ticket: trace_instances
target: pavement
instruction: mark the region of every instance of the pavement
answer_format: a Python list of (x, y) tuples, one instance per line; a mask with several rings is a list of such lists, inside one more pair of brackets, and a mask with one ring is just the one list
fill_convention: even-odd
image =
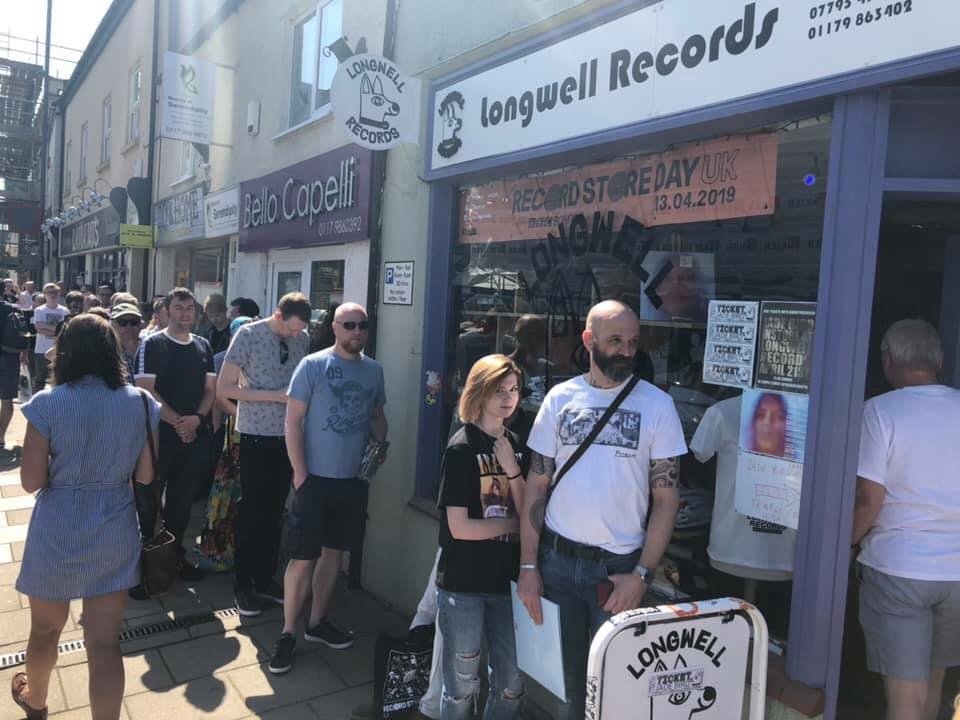
[[(202, 582), (176, 585), (169, 593), (145, 602), (130, 601), (125, 617), (122, 647), (126, 677), (123, 720), (163, 720), (269, 718), (288, 720), (349, 720), (352, 707), (372, 700), (373, 652), (376, 635), (382, 630), (399, 636), (405, 633), (410, 619), (362, 591), (349, 591), (343, 581), (335, 590), (330, 617), (337, 625), (355, 630), (357, 639), (353, 649), (336, 651), (298, 641), (294, 669), (285, 676), (272, 676), (265, 666), (282, 624), (279, 605), (255, 618), (241, 618), (234, 609), (232, 574), (210, 574)], [(22, 657), (10, 657), (25, 650), (30, 626), (29, 601), (14, 588), (34, 501), (19, 485), (19, 450), (26, 424), (18, 408), (7, 434), (7, 448), (18, 446), (12, 457), (0, 461), (0, 720), (24, 717), (7, 695), (11, 675), (23, 670)], [(51, 680), (48, 704), (51, 720), (78, 720), (89, 717), (87, 653), (68, 643), (82, 639), (82, 601), (73, 602), (61, 639), (61, 652)], [(193, 531), (200, 527), (203, 504), (194, 505)]]

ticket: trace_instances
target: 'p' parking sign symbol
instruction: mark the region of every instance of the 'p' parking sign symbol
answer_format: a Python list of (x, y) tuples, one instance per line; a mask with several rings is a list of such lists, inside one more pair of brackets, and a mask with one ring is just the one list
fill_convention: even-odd
[(394, 284), (394, 276), (395, 270), (391, 267), (386, 268), (385, 280), (385, 284), (391, 285)]

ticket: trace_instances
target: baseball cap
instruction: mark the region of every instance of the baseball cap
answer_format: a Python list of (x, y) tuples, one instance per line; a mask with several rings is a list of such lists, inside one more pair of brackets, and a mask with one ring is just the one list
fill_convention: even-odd
[(125, 316), (133, 316), (139, 319), (143, 319), (140, 310), (135, 305), (128, 303), (120, 303), (114, 307), (111, 313), (111, 319), (118, 319)]

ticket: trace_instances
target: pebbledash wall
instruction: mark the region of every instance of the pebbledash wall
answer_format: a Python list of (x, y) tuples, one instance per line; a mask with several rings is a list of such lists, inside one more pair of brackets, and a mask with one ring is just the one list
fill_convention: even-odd
[[(834, 717), (839, 683), (851, 522), (881, 205), (885, 192), (960, 193), (956, 172), (926, 172), (938, 161), (935, 148), (956, 131), (945, 119), (955, 107), (960, 38), (951, 30), (956, 11), (953, 0), (794, 1), (680, 0), (575, 3), (556, 0), (537, 4), (500, 2), (490, 4), (417, 2), (401, 4), (393, 59), (407, 72), (425, 80), (423, 147), (402, 146), (388, 153), (382, 225), (383, 261), (415, 261), (413, 306), (379, 305), (377, 328), (378, 357), (386, 368), (391, 453), (371, 492), (363, 575), (364, 586), (402, 608), (414, 608), (436, 553), (435, 488), (449, 423), (454, 303), (451, 262), (460, 227), (460, 187), (624, 156), (819, 116), (829, 119), (829, 166), (819, 171), (825, 183), (810, 407), (785, 676), (768, 695), (768, 717)], [(550, 109), (538, 100), (538, 89), (555, 85), (559, 100)]]

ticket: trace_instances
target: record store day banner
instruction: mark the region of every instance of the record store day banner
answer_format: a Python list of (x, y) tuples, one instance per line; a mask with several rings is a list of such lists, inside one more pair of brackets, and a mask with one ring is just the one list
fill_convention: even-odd
[(463, 202), (462, 243), (535, 239), (582, 213), (592, 224), (594, 213), (616, 213), (616, 226), (625, 214), (646, 226), (710, 221), (773, 214), (775, 207), (778, 137), (775, 133), (690, 144), (666, 153), (586, 166), (562, 173), (504, 181), (497, 181), (467, 189)]

